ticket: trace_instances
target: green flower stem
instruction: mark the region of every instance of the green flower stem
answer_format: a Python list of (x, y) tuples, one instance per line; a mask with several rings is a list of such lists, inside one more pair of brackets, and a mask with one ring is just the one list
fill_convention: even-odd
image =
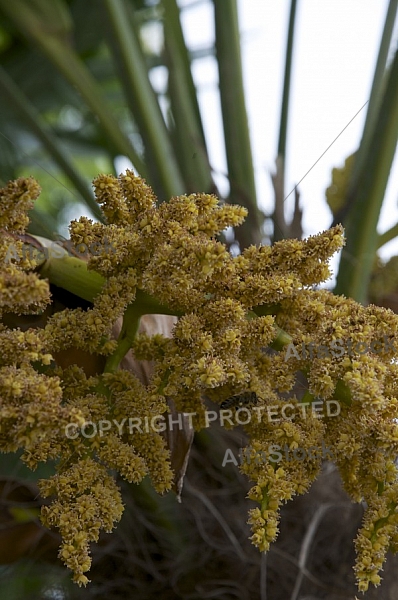
[[(50, 282), (92, 303), (95, 298), (101, 291), (105, 283), (105, 278), (95, 271), (88, 269), (86, 262), (74, 257), (66, 256), (67, 257), (57, 258), (51, 257), (42, 264), (39, 269), (41, 277), (48, 278)], [(160, 303), (154, 297), (139, 289), (137, 289), (136, 298), (131, 306), (139, 317), (145, 314), (163, 314), (181, 316), (181, 312), (171, 309), (167, 306)]]
[[(88, 269), (87, 263), (77, 258), (68, 256), (57, 258), (50, 256), (39, 268), (41, 277), (48, 278), (50, 282), (88, 301), (93, 302), (95, 298), (101, 291), (105, 283), (105, 279), (95, 271)], [(128, 306), (125, 312), (122, 329), (115, 353), (109, 357), (105, 368), (105, 372), (113, 372), (130, 348), (135, 336), (141, 316), (148, 314), (162, 314), (178, 316), (182, 317), (183, 313), (160, 303), (152, 296), (137, 288), (136, 297), (133, 303)], [(292, 337), (275, 324), (276, 335), (270, 346), (276, 350), (281, 350), (292, 341)], [(248, 310), (247, 319), (259, 318), (257, 314)], [(273, 305), (269, 305), (268, 310), (273, 310)]]
[[(87, 263), (74, 257), (65, 256), (61, 258), (55, 258), (51, 257), (40, 266), (40, 275), (47, 278), (52, 283), (75, 294), (88, 301), (93, 302), (95, 298), (102, 290), (105, 280), (100, 274), (87, 268)], [(156, 299), (138, 288), (135, 301), (127, 307), (123, 317), (123, 323), (115, 352), (107, 359), (104, 372), (115, 372), (123, 358), (130, 349), (137, 333), (141, 316), (145, 314), (166, 314), (180, 316), (182, 314), (172, 310), (168, 307), (160, 304)], [(107, 391), (103, 385), (99, 391), (107, 395)]]
[[(343, 380), (338, 380), (333, 394), (332, 399), (339, 401), (348, 406), (351, 406), (352, 402), (352, 398), (351, 391), (347, 385)], [(311, 393), (307, 390), (304, 395), (300, 402), (311, 402), (314, 397)], [(311, 368), (308, 367), (300, 369), (307, 379)], [(308, 398), (312, 397), (312, 399)]]
[(137, 313), (141, 315), (148, 314), (160, 314), (176, 316), (178, 317), (183, 316), (184, 312), (169, 308), (168, 306), (159, 303), (157, 299), (144, 291), (140, 289), (137, 289), (136, 297), (133, 305)]
[[(291, 336), (277, 325), (274, 322), (273, 325), (276, 330), (276, 336), (273, 341), (268, 345), (275, 350), (282, 350), (285, 346), (290, 344), (293, 340)], [(254, 310), (246, 312), (246, 319), (250, 321), (251, 320), (258, 318), (259, 315)], [(261, 316), (270, 314), (274, 314), (271, 312), (264, 312)], [(260, 307), (266, 310), (266, 306)], [(269, 307), (273, 307), (275, 305), (269, 305)]]
[(302, 397), (299, 402), (303, 404), (307, 404), (311, 403), (312, 404), (314, 402), (315, 398), (314, 394), (313, 394), (307, 390)]
[[(51, 257), (40, 266), (40, 275), (48, 279), (53, 284), (63, 288), (88, 301), (93, 302), (96, 296), (100, 293), (105, 282), (104, 278), (96, 272), (88, 269), (87, 263), (75, 257), (66, 256), (61, 258), (57, 258)], [(141, 316), (145, 314), (164, 314), (178, 316), (183, 316), (182, 312), (171, 308), (158, 302), (155, 298), (142, 290), (138, 289), (133, 306), (137, 315)], [(279, 304), (272, 304), (256, 307), (247, 313), (248, 320), (262, 316), (276, 314), (280, 309)], [(282, 345), (282, 347), (292, 342), (292, 338), (278, 326), (274, 325), (277, 330), (277, 338)]]
[(127, 308), (124, 314), (122, 328), (119, 336), (116, 350), (112, 355), (108, 357), (104, 370), (105, 373), (110, 372), (116, 372), (121, 361), (130, 349), (133, 343), (137, 333), (141, 317), (137, 316), (134, 304), (130, 304)]
[(42, 264), (39, 269), (40, 276), (48, 279), (51, 283), (72, 293), (89, 302), (93, 302), (95, 298), (100, 292), (106, 280), (101, 275), (94, 271), (89, 271), (85, 262), (77, 258), (66, 256), (61, 258), (51, 257)]

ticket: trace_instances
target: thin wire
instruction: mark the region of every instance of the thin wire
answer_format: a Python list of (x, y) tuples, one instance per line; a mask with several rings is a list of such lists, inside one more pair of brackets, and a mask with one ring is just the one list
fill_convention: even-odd
[(294, 187), (289, 194), (285, 197), (283, 202), (285, 202), (288, 197), (295, 191), (298, 186), (315, 166), (342, 134), (352, 122), (370, 101), (368, 99), (364, 104), (341, 131), (337, 136), (325, 150), (311, 167)]
[[(296, 189), (299, 185), (311, 171), (315, 166), (332, 146), (348, 127), (369, 102), (368, 99), (363, 105), (340, 132), (336, 137), (329, 145), (310, 168), (293, 188), (289, 194), (284, 198), (283, 202), (285, 202)], [(37, 161), (25, 152), (18, 147), (16, 143), (9, 138), (2, 132), (0, 130), (0, 134), (6, 139), (28, 158), (31, 160), (48, 174), (63, 187), (73, 195), (76, 197), (78, 197), (73, 191), (66, 186), (44, 167)], [(266, 215), (269, 217), (271, 215)]]
[(77, 198), (80, 197), (76, 194), (64, 184), (60, 181), (50, 172), (37, 161), (33, 158), (27, 153), (23, 150), (13, 141), (9, 138), (1, 131), (0, 130), (0, 135), (1, 135), (13, 145), (18, 151), (23, 153), (26, 157), (32, 161), (39, 167), (49, 175), (63, 187), (69, 192)]

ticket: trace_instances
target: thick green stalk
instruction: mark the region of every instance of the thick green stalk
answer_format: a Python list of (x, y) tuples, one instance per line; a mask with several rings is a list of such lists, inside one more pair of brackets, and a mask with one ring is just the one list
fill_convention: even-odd
[(76, 88), (99, 121), (105, 134), (117, 152), (128, 157), (142, 176), (146, 177), (147, 170), (142, 160), (113, 117), (108, 106), (102, 97), (102, 90), (72, 47), (61, 37), (55, 35), (42, 24), (40, 17), (27, 2), (21, 1), (9, 2), (9, 0), (0, 0), (0, 8), (11, 20), (22, 33), (32, 41), (55, 66), (62, 75)]
[(390, 68), (384, 95), (363, 168), (363, 173), (358, 185), (357, 193), (350, 217), (349, 227), (347, 231), (347, 244), (343, 250), (335, 293), (347, 295), (360, 302), (366, 303), (367, 297), (367, 291), (378, 243), (377, 225), (384, 196), (398, 139), (398, 50)]
[(216, 43), (216, 50), (219, 74), (219, 82), (226, 151), (230, 185), (230, 201), (245, 206), (249, 210), (249, 215), (243, 225), (236, 229), (235, 236), (242, 247), (261, 242), (262, 236), (261, 232), (262, 218), (257, 205), (254, 173), (243, 83), (237, 4), (236, 0), (213, 0), (215, 16)]
[(154, 178), (159, 180), (160, 186), (165, 197), (184, 194), (185, 188), (178, 165), (175, 158), (167, 129), (154, 92), (149, 80), (147, 68), (137, 34), (134, 28), (134, 21), (126, 6), (125, 0), (103, 0), (109, 18), (111, 38), (111, 46), (131, 113), (139, 129), (149, 156), (153, 163), (150, 168), (154, 171)]
[(184, 179), (187, 192), (195, 192), (199, 191), (208, 192), (213, 189), (213, 183), (195, 87), (192, 77), (189, 53), (186, 46), (180, 21), (180, 12), (176, 0), (163, 0), (164, 14), (164, 29), (166, 62), (169, 74), (168, 87), (173, 121), (174, 147)]
[[(77, 258), (69, 256), (59, 257), (51, 256), (39, 267), (40, 276), (44, 278), (48, 278), (50, 282), (92, 303), (95, 298), (102, 290), (105, 280), (100, 274), (95, 271), (88, 269), (86, 262)], [(134, 303), (132, 305), (137, 316), (141, 316), (145, 314), (166, 314), (179, 316), (181, 313), (159, 303), (154, 297), (139, 289), (138, 289)], [(64, 252), (60, 247), (59, 253)]]
[[(102, 290), (105, 280), (101, 275), (92, 270), (88, 270), (86, 262), (76, 258), (65, 255), (59, 258), (51, 256), (41, 264), (39, 271), (41, 277), (48, 278), (50, 282), (88, 301), (93, 302), (95, 298)], [(133, 303), (127, 307), (121, 335), (119, 339), (120, 343), (115, 354), (107, 367), (108, 370), (113, 370), (123, 357), (130, 347), (129, 345), (135, 334), (141, 316), (147, 314), (162, 314), (178, 316), (182, 316), (182, 313), (158, 302), (156, 298), (137, 288), (136, 298)], [(276, 336), (270, 345), (275, 349), (280, 350), (292, 341), (292, 337), (275, 324)], [(248, 319), (257, 318), (257, 314), (252, 311), (248, 311)], [(64, 249), (59, 249), (59, 253), (64, 253)], [(273, 306), (268, 309), (272, 312)], [(52, 248), (51, 242), (49, 241), (50, 248)]]
[(364, 128), (361, 143), (361, 149), (357, 157), (357, 168), (361, 170), (361, 160), (364, 160), (364, 155), (368, 148), (376, 122), (382, 100), (385, 83), (386, 68), (391, 42), (398, 6), (398, 0), (390, 0), (387, 12), (374, 75)]
[(87, 184), (75, 168), (68, 155), (62, 148), (60, 142), (50, 127), (44, 121), (33, 105), (9, 76), (5, 70), (0, 65), (0, 88), (3, 98), (6, 98), (10, 106), (27, 125), (30, 130), (43, 145), (46, 149), (56, 164), (60, 167), (79, 193), (96, 218), (102, 220), (103, 216), (101, 211), (92, 194)]
[(174, 65), (177, 71), (177, 66), (183, 79), (189, 101), (194, 115), (195, 125), (199, 131), (201, 141), (205, 146), (205, 139), (202, 121), (195, 84), (193, 78), (191, 68), (191, 54), (186, 45), (180, 18), (181, 11), (176, 0), (162, 0), (163, 9), (164, 9), (163, 15), (165, 31), (165, 44), (169, 47), (178, 63)]
[(40, 267), (39, 271), (42, 278), (47, 278), (49, 282), (70, 292), (89, 302), (93, 302), (95, 298), (100, 292), (106, 280), (98, 273), (87, 268), (87, 263), (77, 258), (69, 256), (64, 256), (60, 258), (51, 256)]

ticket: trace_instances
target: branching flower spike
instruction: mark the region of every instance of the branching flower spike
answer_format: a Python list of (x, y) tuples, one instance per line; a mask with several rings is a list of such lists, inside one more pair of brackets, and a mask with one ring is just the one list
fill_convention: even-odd
[[(323, 456), (312, 449), (328, 446), (341, 475), (346, 490), (354, 501), (366, 503), (364, 522), (356, 541), (357, 556), (356, 573), (361, 592), (371, 583), (378, 586), (387, 551), (398, 549), (398, 483), (395, 459), (398, 453), (398, 371), (392, 339), (398, 329), (398, 318), (393, 312), (373, 305), (366, 307), (316, 287), (330, 276), (329, 259), (345, 243), (341, 225), (302, 241), (286, 239), (271, 246), (250, 247), (234, 257), (216, 236), (228, 227), (237, 227), (245, 220), (245, 208), (221, 203), (211, 194), (190, 194), (159, 204), (150, 187), (130, 170), (119, 178), (101, 174), (94, 182), (96, 197), (107, 220), (104, 225), (83, 217), (70, 225), (71, 243), (96, 249), (87, 262), (67, 255), (38, 260), (25, 252), (21, 238), (28, 221), (26, 214), (40, 190), (32, 178), (13, 181), (0, 192), (0, 315), (39, 313), (50, 303), (48, 280), (94, 303), (90, 309), (67, 309), (52, 315), (42, 329), (11, 329), (0, 320), (0, 451), (9, 452), (23, 451), (22, 460), (33, 470), (41, 461), (56, 460), (57, 472), (39, 483), (42, 495), (53, 500), (41, 510), (43, 524), (59, 529), (63, 540), (59, 555), (80, 585), (85, 585), (90, 567), (90, 543), (97, 541), (101, 530), (111, 531), (120, 518), (124, 507), (114, 474), (137, 484), (148, 475), (157, 493), (170, 491), (173, 480), (169, 450), (160, 428), (133, 429), (123, 425), (131, 418), (152, 424), (169, 411), (168, 398), (179, 412), (190, 413), (195, 430), (207, 426), (205, 396), (219, 404), (222, 411), (250, 410), (252, 418), (243, 425), (251, 441), (241, 468), (254, 483), (248, 496), (260, 505), (249, 512), (253, 543), (264, 553), (277, 536), (280, 506), (297, 494), (305, 493), (320, 471)], [(75, 349), (105, 356), (104, 373), (89, 377), (77, 364), (63, 368), (56, 362), (57, 352)], [(136, 334), (141, 316), (148, 313), (178, 316), (171, 338)], [(133, 373), (119, 369), (121, 361), (131, 348), (137, 360), (153, 360), (153, 373), (146, 385)], [(303, 452), (303, 460), (256, 461), (274, 444)], [(293, 394), (298, 371), (307, 379), (307, 390), (303, 398)], [(319, 419), (319, 413), (332, 399), (340, 410)], [(119, 426), (105, 433), (94, 424), (116, 421)], [(118, 340), (112, 338), (112, 328), (119, 317), (123, 322)], [(256, 399), (246, 406), (226, 401), (232, 397)], [(279, 419), (266, 419), (268, 414), (283, 414)], [(90, 436), (78, 433), (91, 425)], [(283, 412), (289, 394), (289, 413)]]

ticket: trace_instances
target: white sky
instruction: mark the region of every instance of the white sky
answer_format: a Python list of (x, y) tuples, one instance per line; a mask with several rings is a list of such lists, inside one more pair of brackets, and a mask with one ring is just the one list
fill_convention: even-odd
[[(289, 120), (286, 188), (289, 193), (368, 99), (388, 2), (383, 0), (302, 0), (298, 1)], [(243, 63), (247, 103), (259, 201), (262, 207), (269, 212), (272, 208), (272, 191), (268, 172), (273, 170), (277, 147), (284, 66), (284, 60), (290, 0), (267, 2), (263, 0), (238, 0), (242, 41)], [(359, 143), (366, 112), (366, 106), (300, 184), (301, 200), (304, 207), (304, 234), (310, 235), (328, 227), (333, 220), (325, 199), (325, 189), (330, 183), (332, 168), (343, 164), (345, 158), (356, 149)], [(194, 76), (200, 90), (200, 98), (212, 167), (222, 175), (226, 171), (225, 153), (222, 143), (222, 125), (217, 89), (218, 74), (214, 58), (210, 57), (193, 62)], [(183, 24), (190, 48), (210, 47), (214, 37), (212, 6), (206, 2), (183, 12)], [(396, 157), (378, 229), (382, 233), (398, 221), (398, 161)], [(393, 242), (383, 248), (382, 256), (398, 253), (398, 242)], [(398, 43), (398, 28), (396, 23), (392, 52)], [(225, 181), (221, 175), (217, 180), (221, 189), (225, 189)], [(180, 0), (181, 7), (190, 4), (192, 0)], [(293, 194), (287, 201), (287, 206), (292, 208)]]

